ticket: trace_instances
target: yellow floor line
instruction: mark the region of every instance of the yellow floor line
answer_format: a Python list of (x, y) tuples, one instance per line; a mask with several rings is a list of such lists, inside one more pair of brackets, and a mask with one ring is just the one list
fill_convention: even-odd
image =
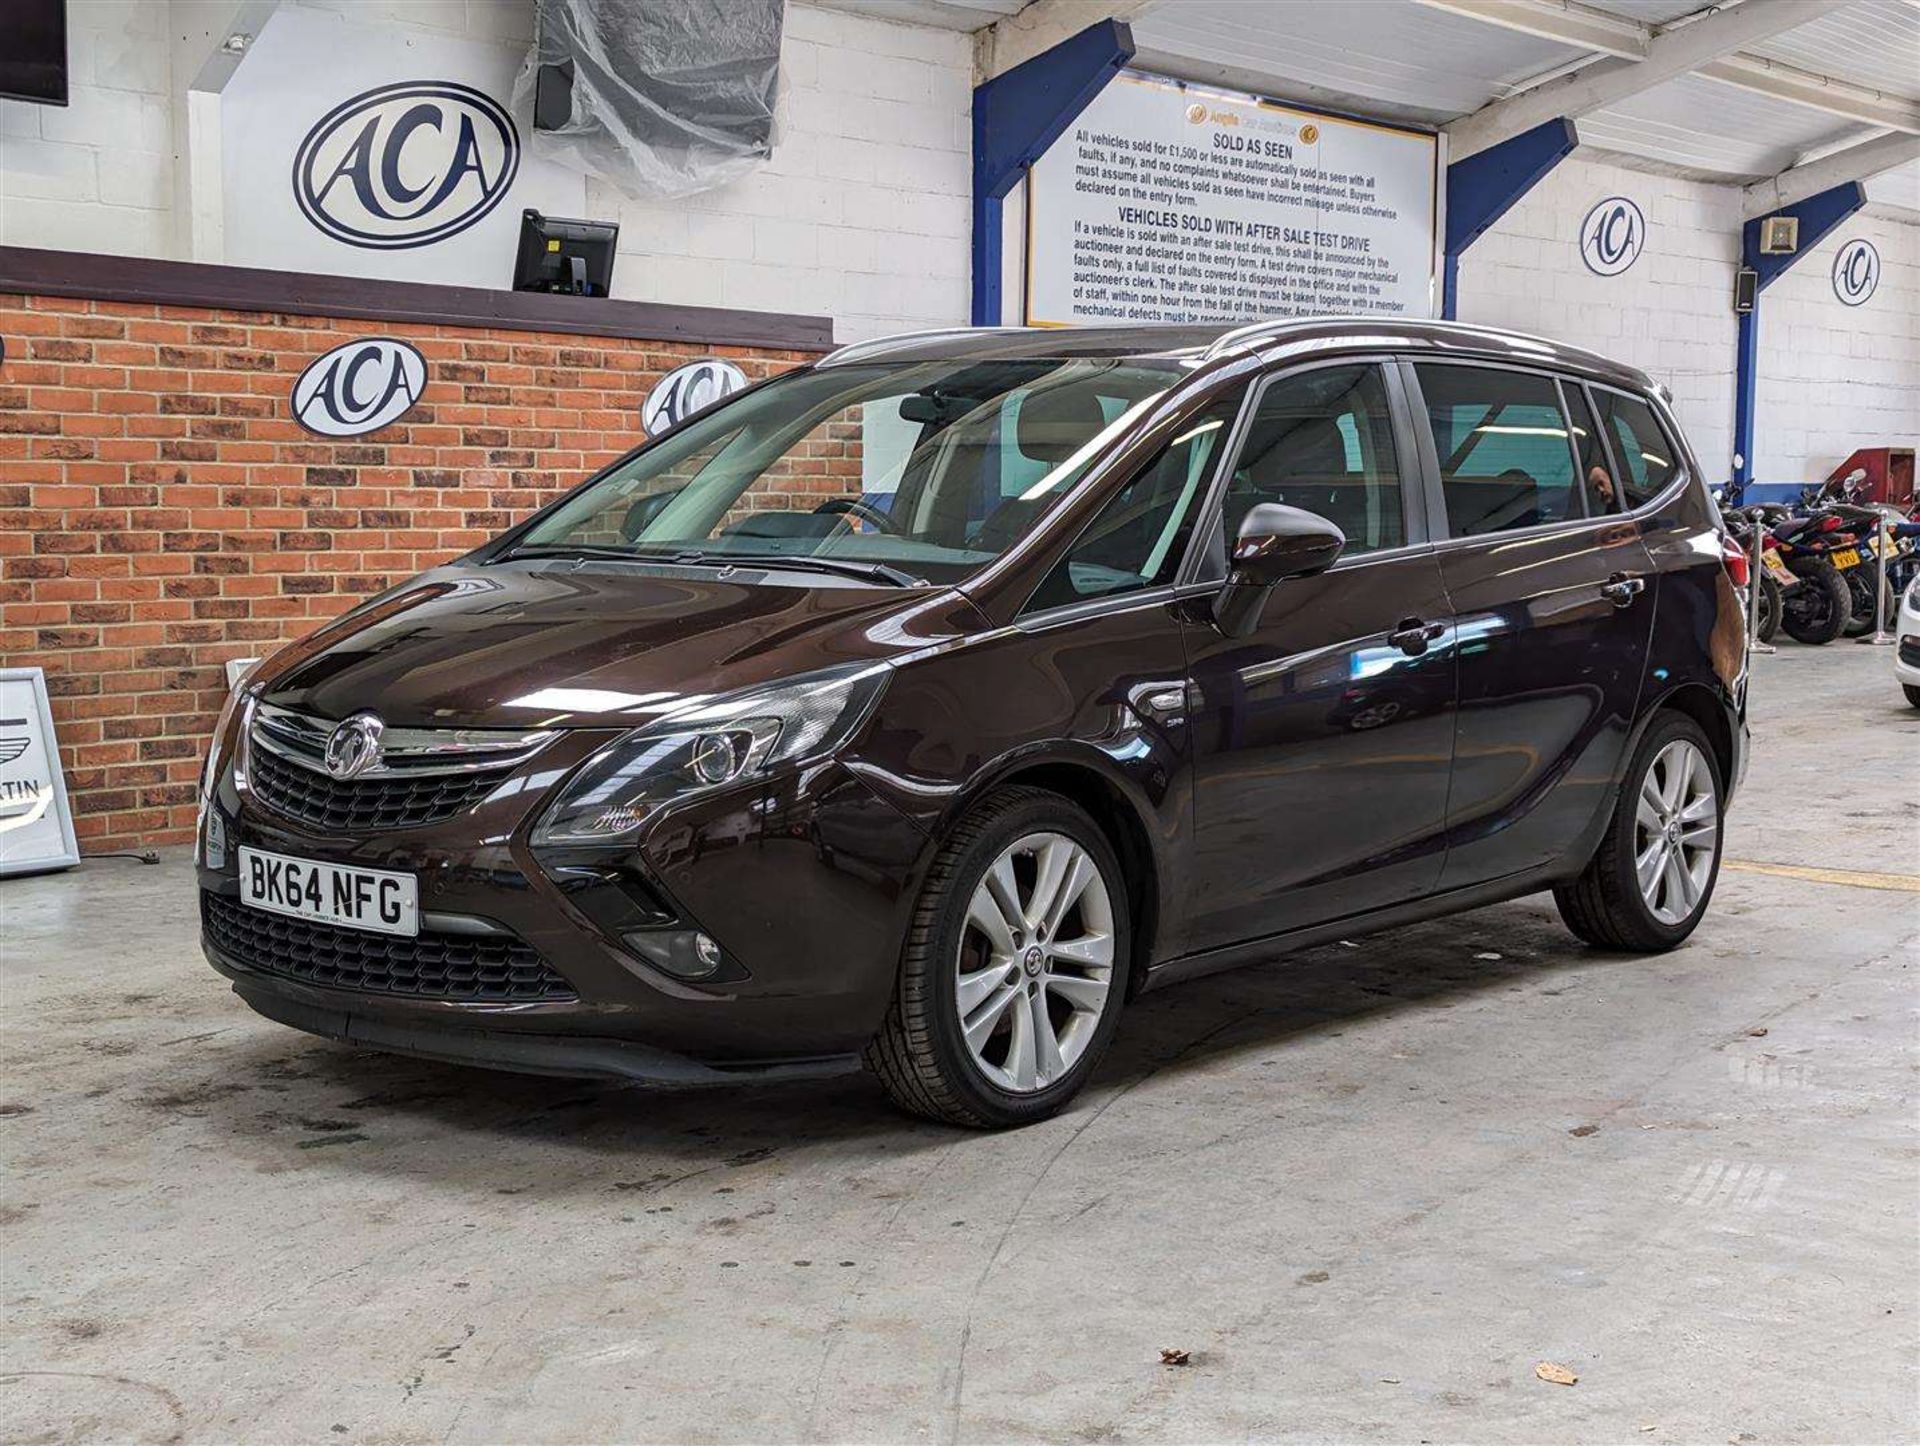
[(1920, 893), (1920, 877), (1902, 874), (1843, 870), (1723, 859), (1722, 866), (1729, 870), (1805, 880), (1822, 883), (1862, 888), (1915, 893)]

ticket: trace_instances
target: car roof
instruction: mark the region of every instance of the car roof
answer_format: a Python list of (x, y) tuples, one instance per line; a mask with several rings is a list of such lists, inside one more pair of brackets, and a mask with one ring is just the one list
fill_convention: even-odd
[(1644, 372), (1586, 349), (1522, 333), (1455, 322), (1391, 316), (1297, 318), (1248, 324), (1208, 323), (1024, 328), (957, 328), (899, 334), (850, 344), (826, 356), (818, 365), (833, 366), (858, 363), (1046, 359), (1113, 359), (1199, 362), (1251, 352), (1275, 363), (1346, 351), (1392, 350), (1417, 354), (1462, 356), (1571, 370), (1632, 390), (1660, 392)]

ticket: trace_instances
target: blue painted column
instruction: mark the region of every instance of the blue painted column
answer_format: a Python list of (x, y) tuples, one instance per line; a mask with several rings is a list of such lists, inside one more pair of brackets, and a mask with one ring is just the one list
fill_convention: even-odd
[(1578, 134), (1573, 121), (1562, 116), (1449, 165), (1446, 174), (1446, 212), (1441, 316), (1455, 320), (1457, 312), (1458, 261), (1461, 254), (1578, 146)]
[(1086, 28), (1038, 56), (975, 88), (972, 107), (973, 147), (972, 324), (1000, 325), (1003, 305), (1003, 201), (1024, 172), (1055, 142), (1135, 53), (1129, 26), (1109, 19)]
[[(1733, 479), (1737, 496), (1753, 479), (1753, 449), (1756, 427), (1760, 300), (1767, 287), (1865, 204), (1865, 190), (1859, 182), (1849, 182), (1745, 223), (1742, 230), (1741, 265), (1757, 273), (1754, 310), (1740, 314), (1736, 352), (1735, 403), (1733, 450), (1736, 458)], [(1794, 216), (1800, 220), (1797, 250), (1787, 255), (1765, 255), (1759, 250), (1763, 222), (1773, 216)]]

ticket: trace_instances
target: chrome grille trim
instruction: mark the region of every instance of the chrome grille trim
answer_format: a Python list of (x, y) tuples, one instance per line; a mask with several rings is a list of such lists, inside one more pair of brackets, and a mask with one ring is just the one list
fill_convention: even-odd
[[(423, 777), (511, 769), (530, 759), (556, 735), (555, 730), (517, 731), (484, 729), (453, 729), (441, 730), (388, 727), (382, 737), (382, 761), (358, 776), (362, 779)], [(325, 743), (338, 722), (259, 702), (254, 703), (247, 732), (250, 743), (313, 772), (325, 775)]]

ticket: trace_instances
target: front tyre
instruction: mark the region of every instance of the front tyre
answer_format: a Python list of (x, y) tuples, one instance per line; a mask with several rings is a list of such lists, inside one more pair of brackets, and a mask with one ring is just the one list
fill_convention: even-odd
[(1562, 919), (1577, 936), (1594, 946), (1637, 952), (1658, 952), (1673, 948), (1686, 939), (1702, 919), (1716, 882), (1720, 859), (1724, 803), (1723, 785), (1710, 743), (1700, 725), (1685, 714), (1665, 710), (1654, 719), (1635, 750), (1613, 815), (1598, 851), (1578, 879), (1553, 891)]
[(897, 1104), (914, 1113), (966, 1127), (1000, 1127), (1031, 1123), (1056, 1113), (1082, 1088), (1112, 1036), (1125, 993), (1131, 944), (1128, 889), (1113, 850), (1091, 817), (1057, 794), (1016, 786), (991, 795), (952, 831), (929, 872), (911, 921), (893, 1003), (864, 1057)]

